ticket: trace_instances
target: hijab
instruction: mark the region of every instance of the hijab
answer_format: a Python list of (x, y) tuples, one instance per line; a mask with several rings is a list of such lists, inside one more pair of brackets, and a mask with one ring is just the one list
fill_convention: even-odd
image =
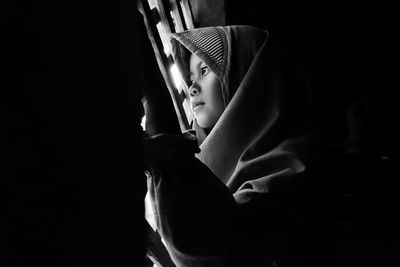
[(307, 158), (307, 138), (302, 129), (304, 118), (304, 113), (300, 112), (301, 104), (292, 97), (296, 94), (296, 86), (286, 79), (280, 65), (276, 59), (276, 55), (273, 44), (269, 40), (270, 36), (268, 31), (251, 26), (240, 25), (199, 28), (171, 34), (172, 55), (184, 79), (188, 84), (189, 72), (188, 65), (190, 54), (195, 54), (218, 76), (221, 86), (225, 109), (218, 121), (209, 133), (197, 125), (196, 121), (192, 124), (198, 139), (200, 150), (196, 157), (209, 167), (216, 176), (230, 189), (238, 203), (245, 203), (260, 193), (275, 192), (282, 193), (295, 191), (299, 189), (297, 182), (299, 175), (305, 171)]

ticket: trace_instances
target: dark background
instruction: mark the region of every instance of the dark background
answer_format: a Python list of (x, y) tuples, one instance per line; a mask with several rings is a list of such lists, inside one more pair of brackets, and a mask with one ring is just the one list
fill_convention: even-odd
[[(159, 71), (135, 1), (86, 4), (80, 2), (26, 1), (13, 4), (2, 4), (2, 56), (1, 121), (3, 126), (1, 187), (3, 199), (0, 266), (89, 266), (144, 265), (143, 206), (144, 181), (141, 172), (141, 132), (139, 124), (142, 114), (141, 91), (155, 99), (152, 104), (162, 111), (162, 119), (154, 115), (157, 126), (153, 131), (175, 131), (177, 126), (169, 96)], [(279, 57), (306, 86), (307, 104), (312, 112), (321, 136), (320, 179), (330, 186), (326, 193), (330, 200), (326, 208), (327, 237), (331, 242), (331, 264), (338, 266), (399, 266), (400, 243), (397, 213), (398, 192), (400, 99), (399, 84), (398, 18), (394, 5), (384, 1), (294, 1), (192, 1), (192, 6), (196, 26), (246, 24), (268, 29), (279, 50)]]
[(138, 70), (141, 64), (137, 34), (140, 24), (135, 1), (115, 1), (106, 3), (82, 1), (13, 1), (1, 3), (2, 44), (1, 57), (2, 71), (1, 100), (1, 197), (0, 266), (144, 266), (145, 260), (144, 248), (143, 205), (145, 180), (142, 175), (141, 140), (140, 120), (142, 115)]

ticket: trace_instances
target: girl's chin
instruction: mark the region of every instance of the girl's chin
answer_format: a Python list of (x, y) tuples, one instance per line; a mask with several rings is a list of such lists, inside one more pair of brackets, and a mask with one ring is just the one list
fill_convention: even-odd
[(207, 121), (202, 118), (202, 116), (196, 116), (196, 120), (198, 125), (202, 128), (208, 128), (207, 125), (208, 127)]
[(213, 124), (211, 122), (208, 118), (204, 118), (204, 117), (200, 115), (201, 116), (196, 116), (196, 120), (198, 125), (202, 128), (212, 128)]

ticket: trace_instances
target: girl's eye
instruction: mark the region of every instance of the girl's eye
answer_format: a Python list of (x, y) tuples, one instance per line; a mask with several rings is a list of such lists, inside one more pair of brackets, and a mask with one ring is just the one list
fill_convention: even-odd
[(210, 69), (206, 66), (202, 67), (201, 68), (201, 76), (203, 76), (207, 74), (209, 70)]

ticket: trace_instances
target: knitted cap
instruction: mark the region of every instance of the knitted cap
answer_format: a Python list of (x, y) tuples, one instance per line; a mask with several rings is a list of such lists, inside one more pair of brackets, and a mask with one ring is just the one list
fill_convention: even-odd
[[(207, 27), (205, 28), (200, 28), (171, 34), (172, 52), (174, 59), (178, 64), (178, 67), (184, 76), (188, 77), (189, 63), (188, 65), (190, 54), (192, 53), (199, 57), (220, 79), (224, 73), (226, 65), (226, 49), (227, 43), (226, 38), (222, 31), (215, 27)], [(191, 52), (186, 51), (186, 49)]]

